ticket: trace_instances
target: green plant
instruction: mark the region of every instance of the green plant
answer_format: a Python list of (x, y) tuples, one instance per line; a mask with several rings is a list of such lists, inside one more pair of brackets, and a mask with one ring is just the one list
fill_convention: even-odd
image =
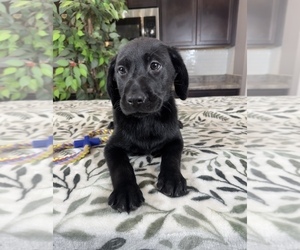
[(54, 22), (53, 39), (54, 69), (54, 89), (53, 93), (54, 99), (64, 100), (69, 98), (72, 93), (76, 93), (77, 99), (90, 99), (99, 98), (105, 95), (106, 71), (110, 60), (115, 54), (120, 45), (127, 42), (124, 39), (120, 41), (119, 36), (116, 31), (116, 25), (115, 21), (121, 18), (123, 11), (127, 9), (125, 4), (125, 0), (75, 0), (73, 1), (67, 0), (55, 2), (54, 9)]
[(30, 93), (35, 94), (36, 99), (52, 99), (52, 79), (53, 75), (52, 62), (52, 41), (51, 37), (52, 31), (52, 1), (36, 1), (14, 0), (8, 1), (2, 0), (0, 3), (0, 56), (1, 60), (0, 67), (0, 100), (15, 100), (24, 99)]

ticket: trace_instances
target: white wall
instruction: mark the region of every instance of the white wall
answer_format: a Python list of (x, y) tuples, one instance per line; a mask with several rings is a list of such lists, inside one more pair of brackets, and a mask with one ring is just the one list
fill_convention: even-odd
[(195, 49), (191, 50), (179, 50), (187, 67), (189, 75), (213, 75), (232, 74), (232, 72), (228, 72), (228, 69), (230, 69), (230, 63), (231, 65), (230, 59), (232, 58), (231, 54), (232, 52), (228, 49)]
[(248, 75), (255, 75), (274, 74), (278, 74), (279, 72), (279, 68), (281, 51), (281, 47), (278, 47), (274, 48), (249, 48), (247, 52), (247, 71)]

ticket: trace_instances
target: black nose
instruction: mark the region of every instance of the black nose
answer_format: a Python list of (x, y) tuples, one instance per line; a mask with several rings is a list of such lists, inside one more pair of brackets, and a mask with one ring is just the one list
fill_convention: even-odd
[(131, 105), (140, 105), (144, 103), (146, 99), (146, 97), (142, 95), (131, 95), (133, 96), (129, 96), (127, 99), (128, 104)]

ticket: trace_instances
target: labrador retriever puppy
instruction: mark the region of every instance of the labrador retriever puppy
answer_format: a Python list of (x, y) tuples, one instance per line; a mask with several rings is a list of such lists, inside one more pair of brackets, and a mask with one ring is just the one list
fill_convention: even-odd
[(109, 205), (120, 212), (130, 212), (141, 206), (144, 201), (143, 194), (137, 184), (133, 168), (130, 163), (128, 155), (146, 155), (161, 156), (160, 173), (158, 177), (157, 188), (161, 193), (171, 197), (178, 197), (187, 194), (186, 180), (182, 175), (180, 170), (183, 141), (179, 128), (176, 105), (172, 92), (173, 83), (178, 97), (183, 100), (187, 98), (188, 86), (188, 74), (182, 58), (176, 50), (153, 38), (139, 38), (130, 42), (121, 49), (116, 57), (112, 60), (108, 70), (107, 85), (107, 90), (113, 106), (114, 131), (105, 148), (105, 156), (110, 173), (113, 186), (113, 191), (108, 200)]

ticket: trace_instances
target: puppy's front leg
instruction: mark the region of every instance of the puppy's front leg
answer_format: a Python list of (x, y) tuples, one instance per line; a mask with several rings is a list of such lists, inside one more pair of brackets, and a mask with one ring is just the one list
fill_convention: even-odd
[(114, 209), (118, 210), (120, 212), (126, 211), (128, 213), (138, 208), (142, 204), (144, 200), (143, 195), (140, 189), (137, 184), (133, 168), (130, 163), (127, 155), (125, 151), (121, 148), (108, 144), (105, 148), (105, 156), (108, 166), (110, 173), (113, 186), (113, 191), (110, 196), (108, 200), (108, 204)]
[(161, 166), (160, 173), (158, 177), (158, 181), (157, 186), (158, 190), (164, 194), (171, 197), (177, 197), (182, 196), (188, 193), (187, 191), (186, 182), (185, 178), (183, 177), (180, 171), (181, 160), (181, 156), (183, 147), (183, 143), (181, 139), (178, 138), (165, 145), (164, 149), (163, 149)]

